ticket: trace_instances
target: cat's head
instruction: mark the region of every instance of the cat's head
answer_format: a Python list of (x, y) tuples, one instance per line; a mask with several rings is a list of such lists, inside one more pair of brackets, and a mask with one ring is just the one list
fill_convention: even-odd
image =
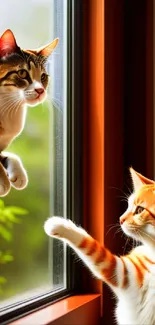
[(123, 230), (127, 235), (141, 242), (150, 244), (155, 246), (155, 182), (145, 177), (137, 172), (132, 168), (130, 168), (130, 171), (133, 183), (134, 190), (133, 194), (129, 196), (128, 203), (128, 207), (124, 214), (120, 218), (120, 223)]
[(27, 104), (33, 106), (43, 101), (46, 97), (46, 91), (48, 84), (48, 75), (45, 66), (48, 58), (58, 43), (58, 39), (53, 40), (53, 42), (41, 48), (33, 50), (24, 50), (19, 47), (16, 42), (14, 35), (11, 30), (6, 30), (0, 39), (0, 93), (1, 99), (9, 100), (9, 97), (13, 99)]

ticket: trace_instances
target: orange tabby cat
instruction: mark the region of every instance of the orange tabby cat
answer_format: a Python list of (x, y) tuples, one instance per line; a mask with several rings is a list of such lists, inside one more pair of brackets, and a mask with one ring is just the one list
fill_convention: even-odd
[(35, 50), (24, 50), (19, 47), (11, 30), (6, 30), (0, 39), (0, 154), (0, 196), (4, 196), (9, 192), (11, 185), (17, 189), (22, 189), (27, 185), (28, 179), (27, 174), (20, 159), (17, 155), (9, 153), (2, 153), (16, 136), (17, 137), (22, 131), (24, 126), (26, 114), (26, 105), (34, 106), (42, 102), (46, 97), (46, 91), (48, 83), (48, 75), (46, 71), (45, 64), (49, 56), (58, 43), (58, 39), (55, 39), (52, 43)]
[(128, 200), (128, 207), (126, 211), (120, 218), (120, 224), (126, 235), (142, 243), (140, 244), (125, 256), (117, 256), (112, 253), (106, 248), (102, 246), (83, 229), (75, 225), (72, 221), (58, 217), (49, 218), (44, 224), (45, 232), (50, 236), (55, 237), (68, 243), (75, 251), (92, 272), (97, 277), (107, 283), (117, 297), (117, 305), (115, 313), (117, 323), (121, 325), (155, 325), (155, 182), (146, 178), (132, 169), (130, 169), (134, 187), (134, 191)]

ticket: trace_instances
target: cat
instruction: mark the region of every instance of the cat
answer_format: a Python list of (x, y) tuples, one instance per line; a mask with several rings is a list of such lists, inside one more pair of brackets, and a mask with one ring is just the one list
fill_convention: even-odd
[(83, 229), (77, 226), (70, 220), (59, 217), (52, 217), (47, 220), (44, 225), (44, 229), (47, 235), (57, 238), (69, 244), (88, 267), (95, 276), (107, 283), (114, 293), (117, 299), (117, 305), (115, 311), (115, 318), (118, 325), (155, 325), (155, 182), (145, 177), (130, 167), (130, 171), (133, 183), (134, 190), (128, 199), (128, 207), (124, 214), (120, 217), (120, 226), (125, 234), (137, 241), (138, 246), (125, 255), (119, 257), (113, 254), (106, 248), (101, 245)]
[(7, 29), (0, 38), (0, 196), (6, 196), (10, 190), (11, 186), (19, 190), (24, 188), (27, 186), (28, 180), (27, 174), (20, 159), (17, 155), (7, 152), (3, 152), (8, 146), (22, 131), (24, 127), (26, 116), (26, 105), (34, 106), (44, 101), (46, 97), (49, 77), (46, 70), (46, 63), (48, 58), (58, 43), (58, 38), (54, 39), (50, 44), (34, 50), (23, 50), (17, 45), (15, 37), (12, 31)]

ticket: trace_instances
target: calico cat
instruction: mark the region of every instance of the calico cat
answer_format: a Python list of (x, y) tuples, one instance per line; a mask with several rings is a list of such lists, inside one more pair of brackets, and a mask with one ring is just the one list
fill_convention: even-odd
[(11, 30), (6, 30), (0, 38), (0, 197), (8, 194), (11, 186), (19, 190), (26, 187), (28, 180), (27, 174), (19, 157), (14, 154), (3, 152), (2, 151), (6, 149), (13, 139), (19, 135), (23, 130), (26, 116), (26, 105), (34, 106), (42, 102), (46, 97), (46, 91), (48, 84), (48, 76), (45, 65), (48, 58), (58, 43), (58, 39), (53, 40), (53, 42), (41, 48), (33, 50), (24, 50), (19, 47)]
[(120, 225), (125, 234), (130, 237), (141, 243), (127, 254), (123, 256), (117, 256), (113, 254), (106, 248), (101, 245), (83, 229), (75, 225), (72, 221), (58, 217), (49, 218), (45, 223), (44, 228), (46, 233), (50, 236), (58, 238), (68, 243), (88, 267), (96, 277), (107, 283), (117, 297), (117, 305), (115, 313), (117, 324), (124, 325), (155, 325), (155, 182), (146, 178), (131, 168), (130, 171), (133, 182), (134, 190), (128, 200), (128, 207), (124, 214), (120, 217)]

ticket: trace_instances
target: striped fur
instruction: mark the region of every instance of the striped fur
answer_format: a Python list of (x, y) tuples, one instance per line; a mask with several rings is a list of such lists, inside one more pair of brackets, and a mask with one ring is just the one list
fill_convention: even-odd
[(22, 50), (17, 44), (14, 35), (10, 30), (6, 30), (0, 38), (0, 156), (0, 196), (5, 196), (9, 191), (12, 186), (19, 190), (26, 187), (28, 180), (27, 174), (20, 160), (16, 155), (8, 153), (2, 153), (14, 139), (16, 137), (20, 135), (24, 127), (26, 116), (26, 105), (34, 106), (44, 101), (47, 93), (48, 80), (49, 78), (46, 69), (46, 64), (48, 57), (52, 52), (58, 43), (58, 39), (56, 39), (51, 43), (41, 48), (34, 50)]
[(45, 231), (49, 236), (56, 237), (68, 243), (88, 267), (95, 276), (108, 284), (117, 297), (118, 302), (115, 312), (116, 320), (117, 324), (126, 325), (130, 324), (143, 325), (155, 325), (155, 236), (155, 183), (141, 175), (132, 169), (130, 169), (134, 187), (134, 191), (128, 201), (128, 209), (120, 218), (120, 223), (123, 231), (129, 236), (142, 243), (124, 256), (116, 256), (90, 236), (85, 230), (77, 226), (69, 220), (58, 217), (52, 217), (46, 221), (44, 227)]

